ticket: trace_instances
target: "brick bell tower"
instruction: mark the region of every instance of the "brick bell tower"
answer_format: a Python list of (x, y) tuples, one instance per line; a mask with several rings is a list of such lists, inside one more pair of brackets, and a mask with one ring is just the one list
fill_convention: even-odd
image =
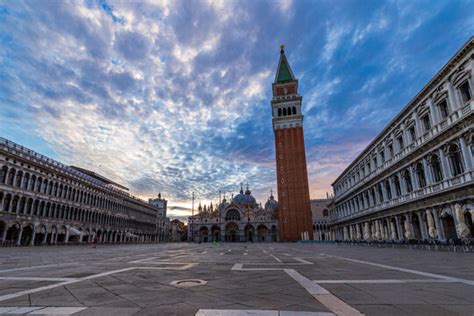
[(275, 137), (277, 180), (279, 208), (278, 215), (280, 241), (313, 240), (312, 222), (305, 150), (303, 128), (303, 117), (301, 110), (302, 96), (298, 95), (298, 82), (293, 73), (284, 52), (284, 45), (281, 44), (280, 57), (274, 81), (272, 85), (273, 97), (271, 102), (273, 127)]

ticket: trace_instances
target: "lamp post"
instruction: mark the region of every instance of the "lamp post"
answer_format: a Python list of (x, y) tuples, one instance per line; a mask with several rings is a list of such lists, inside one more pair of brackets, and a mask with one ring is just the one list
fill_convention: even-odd
[(194, 241), (194, 201), (195, 195), (193, 191), (192, 194), (192, 210), (191, 227), (191, 239), (193, 243)]

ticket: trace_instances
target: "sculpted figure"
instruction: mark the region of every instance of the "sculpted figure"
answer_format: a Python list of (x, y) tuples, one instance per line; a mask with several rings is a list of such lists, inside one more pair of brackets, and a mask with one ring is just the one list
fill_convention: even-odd
[(456, 229), (458, 237), (461, 238), (466, 238), (470, 236), (470, 233), (469, 229), (465, 223), (464, 215), (462, 211), (462, 208), (460, 204), (456, 203), (454, 207), (455, 209), (455, 214), (457, 221)]
[(433, 214), (429, 211), (426, 211), (426, 216), (429, 230), (428, 228), (428, 230), (429, 236), (434, 239), (437, 237), (437, 232), (435, 227), (434, 222), (432, 215)]
[(408, 240), (413, 238), (411, 230), (410, 224), (407, 218), (404, 223), (405, 231), (405, 238)]

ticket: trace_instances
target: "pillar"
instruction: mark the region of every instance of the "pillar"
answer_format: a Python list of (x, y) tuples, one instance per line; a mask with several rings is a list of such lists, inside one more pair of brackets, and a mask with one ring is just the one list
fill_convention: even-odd
[(464, 171), (471, 170), (472, 170), (473, 166), (472, 165), (472, 155), (471, 150), (467, 147), (466, 142), (464, 137), (460, 137), (460, 142), (463, 159), (465, 163), (466, 170)]
[(438, 235), (438, 239), (442, 241), (445, 241), (446, 239), (444, 232), (444, 228), (443, 227), (442, 222), (439, 216), (439, 211), (434, 211), (434, 219), (436, 227), (436, 230)]
[(456, 221), (456, 231), (458, 238), (465, 238), (469, 237), (470, 233), (470, 231), (465, 222), (464, 214), (463, 213), (461, 204), (457, 203), (454, 206), (455, 217), (454, 215), (454, 217)]
[(16, 241), (16, 245), (19, 246), (21, 245), (22, 233), (23, 233), (23, 229), (20, 225), (19, 230), (18, 236)]
[(398, 240), (403, 240), (404, 238), (403, 233), (403, 229), (402, 231), (400, 220), (400, 216), (396, 216), (395, 219), (396, 220), (397, 234)]
[(390, 221), (391, 237), (392, 240), (397, 240), (398, 236), (397, 232), (397, 228), (396, 228), (395, 224), (392, 219), (388, 220)]

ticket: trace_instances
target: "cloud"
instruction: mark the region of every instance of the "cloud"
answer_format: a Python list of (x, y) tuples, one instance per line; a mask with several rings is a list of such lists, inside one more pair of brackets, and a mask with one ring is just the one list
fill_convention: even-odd
[[(308, 168), (312, 199), (331, 191), (330, 183), (359, 152), (430, 78), (433, 74), (470, 35), (469, 20), (464, 15), (471, 3), (436, 3), (432, 12), (419, 13), (428, 3), (366, 2), (361, 7), (348, 1), (336, 6), (326, 2), (312, 3), (293, 1), (148, 1), (140, 2), (88, 1), (84, 2), (15, 1), (0, 5), (0, 134), (52, 156), (60, 161), (90, 169), (129, 187), (132, 193), (146, 199), (160, 192), (169, 200), (170, 214), (185, 217), (189, 210), (192, 191), (202, 203), (217, 201), (220, 192), (237, 192), (241, 182), (248, 183), (259, 201), (264, 202), (272, 189), (276, 191), (273, 136), (270, 105), (272, 80), (279, 55), (279, 43), (286, 43), (288, 59), (299, 81), (299, 90), (303, 97)], [(440, 29), (455, 30), (451, 34)]]

